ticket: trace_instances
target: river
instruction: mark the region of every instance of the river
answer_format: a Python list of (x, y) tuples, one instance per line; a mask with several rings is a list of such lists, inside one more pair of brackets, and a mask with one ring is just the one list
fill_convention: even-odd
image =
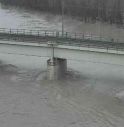
[[(7, 54), (0, 52), (0, 117), (0, 126), (3, 127), (66, 127), (124, 127), (124, 66), (120, 65), (107, 64), (103, 63), (96, 63), (92, 61), (76, 61), (68, 60), (68, 68), (67, 79), (62, 81), (53, 81), (53, 82), (45, 80), (46, 68), (46, 62), (47, 58), (41, 58), (41, 57)], [(50, 14), (46, 14), (23, 9), (14, 7), (5, 6), (1, 5), (0, 10), (0, 27), (9, 28), (17, 28), (36, 29), (41, 30), (45, 29), (56, 30), (61, 30), (61, 16), (54, 16)], [(111, 26), (107, 24), (95, 23), (97, 24), (86, 24), (71, 18), (66, 17), (64, 21), (65, 30), (71, 32), (83, 32), (87, 34), (95, 34), (99, 36), (103, 35), (107, 37), (118, 37), (120, 36), (122, 40), (124, 31), (122, 28), (118, 28), (114, 25)]]

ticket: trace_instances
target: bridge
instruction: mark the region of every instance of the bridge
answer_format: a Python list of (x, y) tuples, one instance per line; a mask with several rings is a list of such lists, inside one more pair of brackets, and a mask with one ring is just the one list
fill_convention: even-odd
[(64, 32), (63, 35), (61, 31), (39, 30), (35, 30), (17, 29), (12, 29), (0, 28), (0, 40), (9, 40), (19, 42), (19, 41), (26, 42), (32, 42), (46, 44), (46, 42), (50, 41), (54, 41), (55, 42), (59, 45), (73, 46), (80, 47), (94, 48), (103, 49), (112, 50), (123, 51), (124, 49), (124, 43), (122, 42), (118, 42), (118, 40), (110, 39), (108, 39), (101, 37), (93, 35), (85, 35), (81, 33), (74, 33)]
[[(62, 77), (62, 75), (58, 73), (64, 68), (66, 71), (66, 60), (78, 60), (108, 64), (112, 64), (124, 66), (124, 43), (118, 43), (113, 41), (115, 40), (106, 40), (103, 38), (93, 37), (81, 34), (71, 33), (69, 33), (65, 32), (62, 36), (62, 33), (58, 31), (38, 31), (18, 29), (9, 29), (1, 28), (0, 31), (0, 53), (9, 54), (23, 55), (41, 57), (46, 57), (50, 58), (53, 57), (51, 54), (53, 53), (53, 47), (54, 49), (54, 56), (57, 59), (52, 59), (52, 61), (48, 60), (48, 64), (49, 76), (50, 80), (58, 77), (54, 74), (61, 75)], [(49, 46), (48, 45), (48, 41), (56, 43), (54, 47)], [(55, 76), (50, 77), (52, 76), (50, 75), (55, 75)]]

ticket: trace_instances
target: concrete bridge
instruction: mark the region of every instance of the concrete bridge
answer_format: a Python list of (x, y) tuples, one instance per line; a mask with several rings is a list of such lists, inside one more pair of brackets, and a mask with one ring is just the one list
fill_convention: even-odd
[[(75, 60), (94, 62), (107, 64), (111, 64), (120, 65), (124, 66), (124, 43), (119, 43), (113, 42), (113, 40), (109, 41), (105, 40), (100, 40), (93, 38), (82, 35), (66, 33), (62, 36), (61, 32), (47, 31), (36, 31), (38, 32), (28, 31), (24, 30), (0, 29), (0, 40), (1, 38), (0, 45), (0, 53), (22, 55), (41, 57), (46, 57), (50, 58), (47, 62), (48, 66), (48, 70), (49, 74), (48, 75), (49, 79), (56, 79), (61, 76), (65, 73), (61, 71), (64, 70), (66, 71), (67, 65), (66, 67), (66, 62), (68, 59)], [(49, 41), (51, 44), (55, 44), (54, 47), (49, 46), (48, 43)], [(54, 52), (54, 57), (53, 54), (53, 50)]]

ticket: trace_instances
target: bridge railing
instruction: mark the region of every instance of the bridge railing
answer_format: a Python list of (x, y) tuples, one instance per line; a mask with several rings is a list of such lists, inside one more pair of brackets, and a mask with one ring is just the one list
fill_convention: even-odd
[(61, 31), (43, 30), (35, 30), (19, 29), (14, 29), (0, 28), (0, 34), (4, 34), (2, 35), (6, 34), (15, 35), (20, 35), (27, 36), (25, 35), (44, 37), (51, 37), (67, 39), (74, 39), (79, 40), (77, 39), (84, 40), (92, 40), (105, 41), (109, 41), (107, 42), (113, 41), (112, 39), (108, 39), (101, 37), (93, 35), (78, 33), (74, 33), (66, 32), (62, 33)]
[[(41, 30), (35, 30), (19, 29), (12, 29), (0, 28), (0, 39), (3, 39), (8, 40), (12, 38), (13, 37), (22, 41), (26, 41), (26, 37), (31, 41), (33, 39), (40, 37), (49, 37), (49, 39), (53, 38), (56, 39), (56, 38), (58, 39), (57, 42), (62, 45), (77, 46), (81, 47), (94, 48), (98, 48), (110, 50), (109, 49), (120, 51), (124, 51), (124, 43), (116, 43), (114, 42), (119, 42), (111, 39), (107, 39), (97, 36), (85, 34), (79, 33), (72, 33), (66, 32), (62, 33), (61, 31), (57, 31)], [(41, 38), (39, 38), (39, 42), (41, 42)], [(71, 39), (71, 41), (66, 40), (68, 39)], [(20, 36), (22, 37), (20, 40)], [(29, 35), (29, 39), (28, 37)], [(90, 40), (92, 41), (89, 41)]]

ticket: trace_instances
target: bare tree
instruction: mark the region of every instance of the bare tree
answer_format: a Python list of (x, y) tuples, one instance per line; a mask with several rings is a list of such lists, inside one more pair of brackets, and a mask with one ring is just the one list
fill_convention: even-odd
[[(83, 21), (88, 22), (93, 22), (98, 20), (104, 22), (114, 23), (119, 24), (123, 24), (123, 12), (124, 4), (123, 0), (64, 0), (64, 6), (65, 4), (64, 10), (64, 14), (70, 15), (71, 16), (80, 17)], [(63, 0), (0, 0), (1, 2), (5, 4), (9, 4), (13, 5), (26, 7), (43, 11), (47, 11), (51, 13), (61, 14), (62, 6), (62, 4), (61, 4)]]

